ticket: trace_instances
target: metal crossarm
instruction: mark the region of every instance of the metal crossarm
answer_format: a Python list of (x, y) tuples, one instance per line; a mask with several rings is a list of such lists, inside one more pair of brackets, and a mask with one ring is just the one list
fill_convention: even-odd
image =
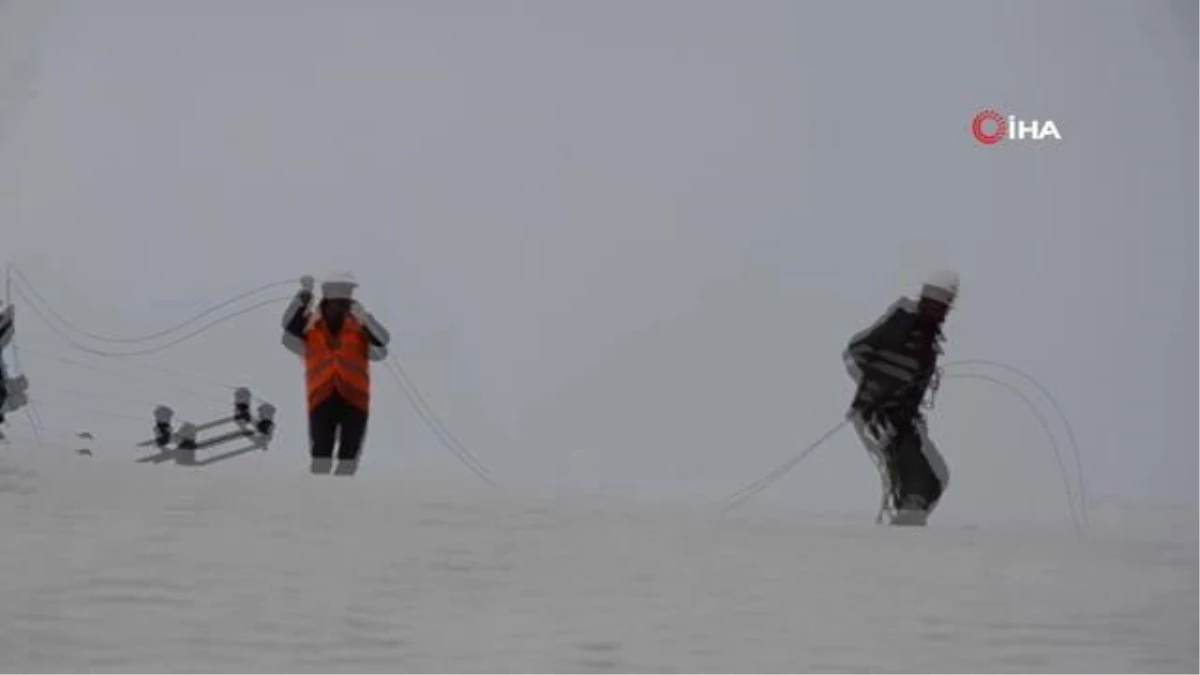
[[(200, 424), (185, 422), (173, 428), (174, 412), (169, 406), (161, 405), (153, 410), (154, 422), (154, 438), (137, 443), (137, 447), (158, 447), (160, 452), (135, 460), (140, 463), (162, 463), (170, 461), (183, 465), (198, 466), (208, 465), (246, 453), (256, 449), (266, 450), (274, 432), (276, 407), (264, 401), (252, 414), (250, 404), (253, 397), (249, 388), (241, 387), (234, 392), (234, 409), (232, 415), (222, 417)], [(248, 447), (196, 461), (197, 451), (213, 448), (243, 437), (251, 442)], [(237, 428), (206, 438), (201, 438), (201, 433), (233, 423)]]

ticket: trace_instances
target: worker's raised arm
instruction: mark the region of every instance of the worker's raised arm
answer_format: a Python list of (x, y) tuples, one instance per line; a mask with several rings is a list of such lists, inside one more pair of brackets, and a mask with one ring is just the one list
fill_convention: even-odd
[(377, 361), (381, 360), (387, 356), (387, 347), (390, 342), (390, 333), (376, 318), (356, 301), (351, 305), (351, 313), (363, 328), (370, 346), (369, 353), (371, 360)]
[(310, 312), (309, 308), (313, 298), (313, 280), (311, 276), (304, 276), (301, 280), (301, 288), (285, 310), (282, 320), (282, 324), (284, 332), (282, 342), (286, 348), (295, 353), (303, 355), (304, 334), (310, 317)]
[(12, 341), (15, 331), (15, 325), (14, 321), (15, 309), (13, 304), (7, 304), (0, 313), (0, 349), (7, 347)]

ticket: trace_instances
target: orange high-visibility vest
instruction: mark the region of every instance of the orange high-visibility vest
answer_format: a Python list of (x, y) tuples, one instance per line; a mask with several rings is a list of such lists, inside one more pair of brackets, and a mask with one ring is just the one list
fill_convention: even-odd
[(368, 356), (369, 344), (362, 325), (348, 314), (337, 337), (332, 335), (324, 318), (320, 316), (305, 334), (305, 356), (307, 395), (309, 411), (314, 409), (336, 391), (347, 401), (364, 412), (368, 411), (370, 382), (368, 367)]

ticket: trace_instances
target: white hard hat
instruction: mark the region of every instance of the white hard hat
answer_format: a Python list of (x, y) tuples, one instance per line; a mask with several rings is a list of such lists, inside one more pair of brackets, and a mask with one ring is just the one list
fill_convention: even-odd
[(922, 287), (921, 296), (949, 304), (957, 297), (959, 288), (959, 277), (956, 272), (949, 270), (936, 270), (928, 276)]
[(352, 271), (335, 271), (327, 276), (323, 281), (322, 288), (322, 293), (325, 298), (349, 298), (358, 283)]

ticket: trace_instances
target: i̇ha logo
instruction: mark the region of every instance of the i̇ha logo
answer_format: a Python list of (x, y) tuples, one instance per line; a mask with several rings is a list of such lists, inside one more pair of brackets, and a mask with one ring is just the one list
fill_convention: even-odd
[(1005, 139), (1012, 140), (1045, 140), (1050, 138), (1061, 140), (1061, 134), (1053, 120), (1022, 120), (1013, 115), (1005, 116), (995, 110), (989, 109), (979, 112), (974, 118), (971, 125), (972, 133), (977, 141), (985, 145), (994, 145)]

